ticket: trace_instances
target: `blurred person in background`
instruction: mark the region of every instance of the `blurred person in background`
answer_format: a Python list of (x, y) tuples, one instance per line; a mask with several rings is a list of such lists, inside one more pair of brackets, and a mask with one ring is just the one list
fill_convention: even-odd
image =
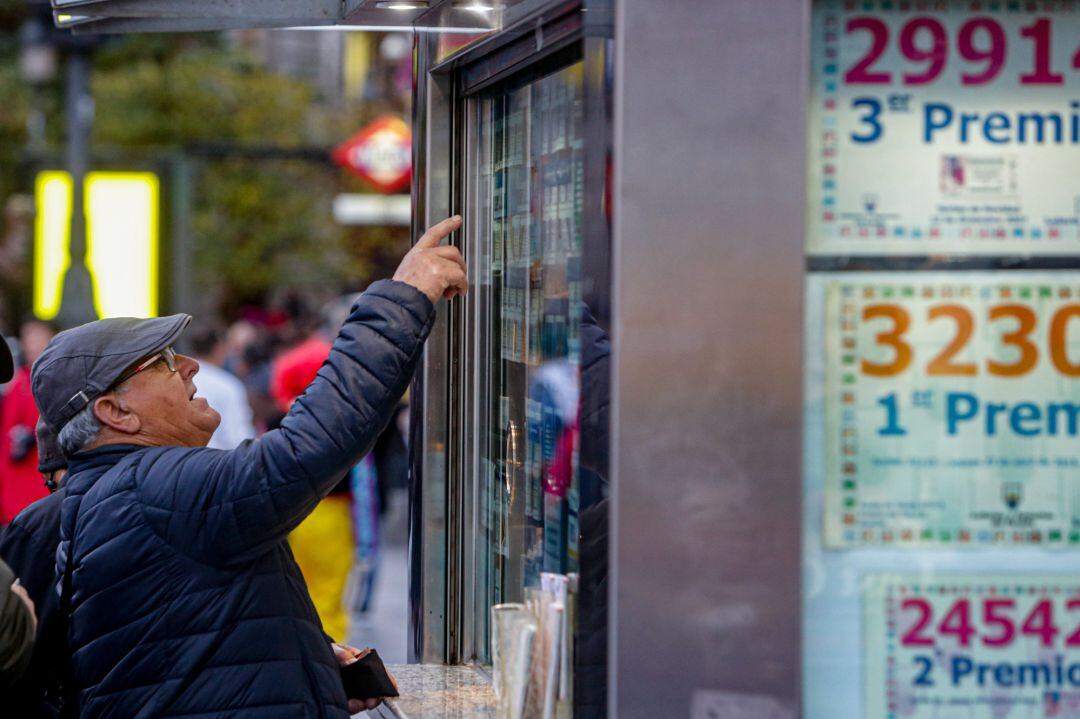
[[(21, 678), (30, 662), (36, 628), (36, 618), (32, 601), (10, 566), (0, 560), (0, 690), (5, 700), (11, 687)], [(0, 383), (8, 383), (14, 372), (14, 361), (7, 343), (0, 336)]]
[(456, 216), (430, 229), (405, 256), (393, 279), (374, 283), (354, 306), (318, 376), (291, 407), (279, 429), (229, 451), (205, 449), (220, 418), (196, 392), (197, 362), (172, 350), (191, 317), (183, 315), (147, 320), (99, 320), (58, 335), (34, 365), (33, 393), (68, 460), (57, 563), (79, 709), (83, 716), (130, 718), (133, 706), (141, 716), (322, 717), (341, 719), (379, 702), (346, 698), (339, 668), (356, 660), (357, 651), (331, 643), (317, 616), (285, 539), (370, 448), (391, 417), (415, 371), (435, 318), (435, 303), (467, 293), (466, 266), (458, 250), (439, 242), (461, 226)]
[[(371, 610), (379, 563), (380, 519), (386, 508), (386, 483), (395, 458), (393, 456), (394, 439), (398, 431), (397, 417), (400, 412), (400, 404), (394, 418), (381, 433), (371, 452), (351, 470), (347, 479), (351, 495), (352, 523), (355, 551), (342, 602), (348, 618), (363, 615)], [(348, 294), (328, 303), (323, 308), (324, 330), (329, 331), (341, 325), (348, 314), (349, 309), (360, 295)], [(386, 457), (387, 473), (385, 477), (380, 457)], [(348, 627), (351, 632), (356, 627)]]
[(394, 419), (380, 437), (372, 453), (376, 464), (380, 495), (380, 513), (385, 513), (388, 508), (389, 498), (397, 492), (407, 492), (408, 484), (409, 459), (408, 452), (409, 408), (408, 393), (399, 406)]
[(0, 406), (0, 525), (7, 525), (23, 508), (48, 494), (37, 471), (38, 459), (34, 432), (38, 421), (38, 410), (31, 391), (31, 366), (55, 334), (55, 329), (49, 324), (32, 318), (23, 323), (20, 330), (21, 365), (15, 374)]
[(14, 327), (18, 325), (20, 298), (28, 294), (30, 274), (32, 262), (29, 256), (32, 245), (34, 217), (34, 199), (27, 195), (16, 194), (8, 197), (3, 208), (3, 228), (0, 232), (0, 322), (6, 327)]
[(65, 622), (60, 611), (57, 587), (55, 557), (60, 538), (60, 521), (61, 505), (66, 495), (62, 485), (67, 465), (54, 434), (43, 420), (39, 420), (36, 429), (39, 462), (38, 469), (50, 494), (27, 507), (16, 516), (0, 539), (0, 558), (12, 568), (37, 609), (38, 627), (29, 665), (22, 679), (4, 695), (4, 707), (21, 719), (50, 719), (73, 714), (64, 712), (64, 679), (69, 675), (70, 665)]
[(390, 500), (394, 494), (407, 492), (408, 468), (408, 451), (404, 433), (407, 433), (409, 411), (406, 394), (405, 401), (398, 407), (392, 420), (379, 437), (373, 449), (350, 473), (350, 485), (352, 493), (353, 522), (356, 548), (355, 557), (346, 592), (345, 604), (352, 617), (363, 619), (373, 608), (373, 601), (380, 562), (380, 547), (382, 543), (382, 522), (389, 508)]
[(191, 329), (189, 341), (200, 367), (198, 386), (200, 395), (221, 415), (221, 422), (208, 444), (211, 449), (233, 449), (246, 439), (254, 438), (255, 432), (252, 420), (252, 411), (244, 385), (236, 376), (224, 368), (227, 356), (226, 347), (218, 328), (209, 323), (200, 323)]
[(232, 370), (241, 380), (246, 388), (257, 434), (276, 428), (284, 416), (271, 392), (272, 365), (274, 358), (275, 339), (267, 330), (260, 331), (245, 321), (241, 321), (252, 329), (252, 333), (244, 344), (238, 346), (237, 354), (232, 357), (230, 363)]
[(246, 366), (244, 362), (244, 355), (246, 348), (257, 340), (258, 331), (253, 324), (245, 320), (237, 320), (230, 325), (226, 331), (224, 342), (225, 359), (224, 368), (242, 380), (246, 373)]
[(352, 513), (355, 547), (353, 564), (351, 568), (343, 601), (350, 615), (364, 615), (370, 610), (378, 568), (379, 528), (381, 504), (379, 494), (379, 482), (374, 452), (371, 452), (349, 472), (349, 484), (352, 495)]
[[(354, 546), (354, 532), (351, 510), (352, 503), (350, 482), (351, 470), (331, 490), (312, 512), (289, 536), (289, 544), (303, 575), (313, 602), (325, 629), (330, 636), (344, 639), (348, 634), (348, 619), (344, 601), (346, 588), (353, 562)], [(286, 412), (314, 379), (329, 355), (331, 345), (313, 319), (306, 323), (310, 330), (308, 336), (295, 346), (277, 357), (272, 364), (270, 385), (272, 395), (282, 413)]]
[(32, 652), (36, 625), (34, 607), (25, 590), (18, 582), (12, 570), (0, 559), (0, 688), (5, 698), (9, 689), (22, 677), (29, 663)]

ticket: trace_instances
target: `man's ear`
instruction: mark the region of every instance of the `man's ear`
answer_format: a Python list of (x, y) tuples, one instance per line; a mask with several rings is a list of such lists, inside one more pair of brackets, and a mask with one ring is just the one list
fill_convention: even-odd
[(141, 421), (137, 415), (121, 406), (119, 396), (114, 392), (98, 398), (94, 401), (93, 408), (94, 415), (102, 425), (123, 434), (137, 434), (141, 428)]

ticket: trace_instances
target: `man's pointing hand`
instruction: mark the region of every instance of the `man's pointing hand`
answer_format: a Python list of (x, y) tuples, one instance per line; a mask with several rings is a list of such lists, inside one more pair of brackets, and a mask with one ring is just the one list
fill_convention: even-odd
[(461, 226), (463, 220), (459, 215), (442, 221), (428, 230), (405, 256), (394, 275), (393, 279), (411, 285), (423, 293), (434, 303), (443, 298), (447, 299), (466, 294), (468, 285), (466, 265), (458, 249), (454, 247), (441, 245), (442, 240)]

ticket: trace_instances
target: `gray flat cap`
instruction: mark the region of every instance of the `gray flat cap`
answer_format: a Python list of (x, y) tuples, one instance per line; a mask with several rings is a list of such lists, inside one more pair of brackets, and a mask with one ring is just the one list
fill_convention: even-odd
[(56, 334), (32, 367), (32, 391), (40, 412), (51, 429), (57, 434), (69, 420), (107, 390), (133, 365), (173, 344), (192, 319), (187, 313), (152, 319), (115, 318), (96, 321)]

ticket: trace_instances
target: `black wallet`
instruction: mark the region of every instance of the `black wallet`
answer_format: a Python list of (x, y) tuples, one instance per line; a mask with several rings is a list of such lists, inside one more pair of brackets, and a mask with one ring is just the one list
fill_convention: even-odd
[(386, 697), (398, 697), (399, 693), (396, 684), (386, 669), (376, 650), (372, 649), (365, 649), (354, 662), (341, 667), (340, 671), (347, 697), (351, 699), (358, 699), (363, 700)]

